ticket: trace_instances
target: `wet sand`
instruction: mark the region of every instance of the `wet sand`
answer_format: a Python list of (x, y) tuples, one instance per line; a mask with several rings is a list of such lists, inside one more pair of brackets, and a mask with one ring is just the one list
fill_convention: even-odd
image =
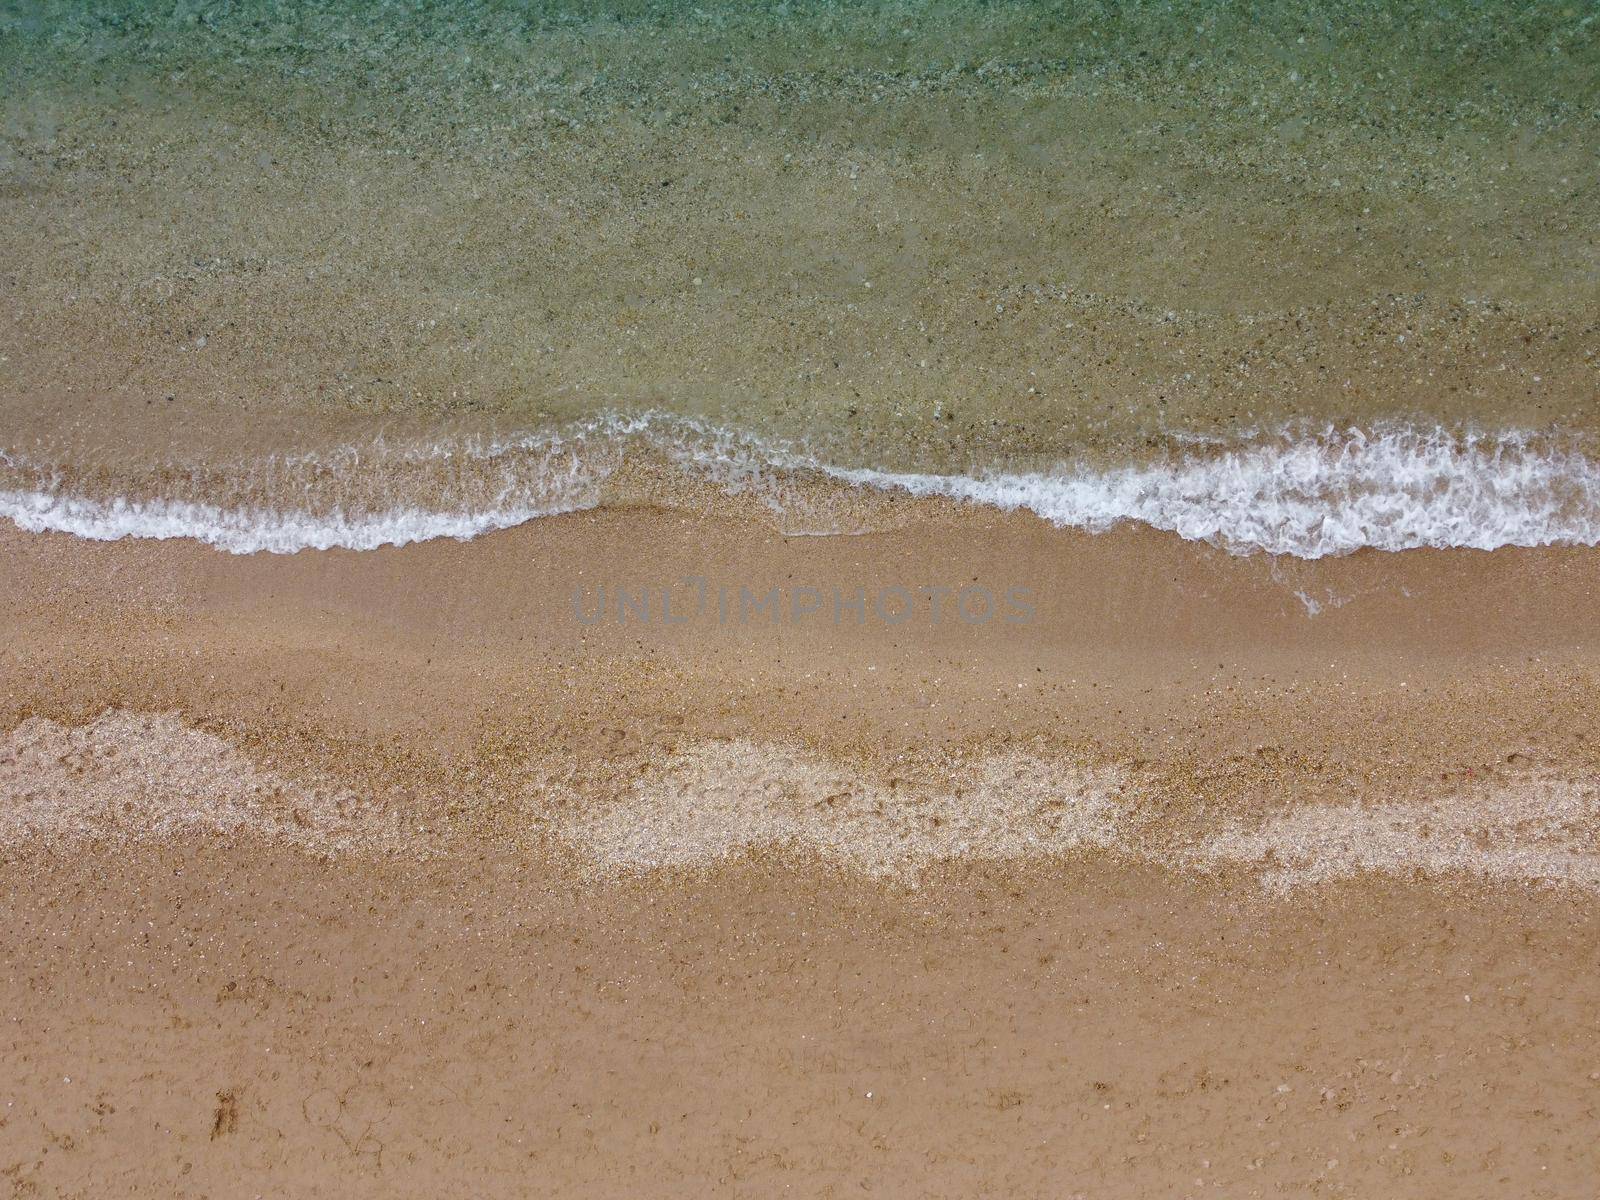
[(855, 879), (757, 863), (690, 879), (586, 887), (527, 863), (455, 858), (432, 867), (322, 865), (267, 847), (176, 844), (118, 856), (27, 858), (6, 874), (5, 1083), (0, 1169), (16, 1195), (576, 1196), (835, 1195), (1331, 1195), (1590, 1196), (1596, 1171), (1595, 933), (1590, 903), (1514, 890), (1460, 901), (1425, 885), (1362, 883), (1295, 904), (1249, 904), (1180, 879), (1094, 862), (1034, 871), (957, 871), (938, 890), (892, 891)]
[[(673, 715), (686, 736), (782, 738), (834, 755), (897, 754), (909, 746), (1035, 740), (1117, 761), (1217, 763), (1266, 743), (1309, 766), (1319, 753), (1393, 782), (1519, 755), (1587, 764), (1586, 710), (1595, 664), (1597, 561), (1587, 549), (1366, 553), (1312, 562), (1236, 555), (1129, 526), (1099, 536), (1055, 529), (1030, 517), (910, 503), (905, 527), (854, 537), (789, 537), (732, 506), (700, 513), (607, 509), (542, 520), (468, 543), (442, 541), (377, 551), (228, 556), (185, 541), (97, 543), (1, 530), (10, 669), (0, 708), (9, 725), (32, 714), (81, 722), (112, 706), (178, 712), (236, 739), (292, 726), (321, 741), (397, 745), (444, 763), (498, 742), (545, 754), (584, 725)], [(953, 608), (964, 586), (995, 598), (993, 618), (965, 620)], [(650, 589), (651, 620), (616, 610), (617, 589)], [(821, 609), (795, 617), (793, 601), (809, 587)], [(924, 588), (946, 588), (935, 622)], [(1029, 614), (1003, 603), (1010, 590), (1026, 593)], [(670, 590), (674, 622), (663, 621), (659, 591)], [(594, 607), (601, 588), (609, 589), (604, 620)], [(782, 611), (759, 606), (777, 588)]]
[[(921, 504), (901, 528), (850, 538), (794, 538), (730, 504), (704, 512), (613, 508), (539, 521), (470, 543), (236, 558), (184, 542), (104, 544), (0, 531), (7, 638), (0, 652), (0, 853), (6, 864), (0, 1169), (16, 1194), (223, 1195), (754, 1194), (1589, 1195), (1600, 1128), (1593, 915), (1600, 843), (1594, 772), (1596, 558), (1587, 551), (1420, 552), (1274, 564), (1132, 528), (1093, 538), (1024, 518)], [(573, 587), (668, 585), (686, 575), (760, 592), (954, 585), (1029, 589), (1032, 621), (745, 621), (579, 621)]]

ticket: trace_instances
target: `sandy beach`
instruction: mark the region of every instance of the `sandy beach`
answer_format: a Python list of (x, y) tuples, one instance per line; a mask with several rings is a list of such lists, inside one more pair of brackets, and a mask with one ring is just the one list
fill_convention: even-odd
[(35, 856), (7, 868), (5, 1178), (15, 1195), (521, 1195), (885, 1194), (1587, 1196), (1596, 1172), (1593, 904), (1514, 887), (1462, 900), (1426, 884), (1367, 880), (1294, 902), (1263, 905), (1194, 881), (1102, 863), (954, 871), (939, 889), (889, 890), (854, 877), (752, 863), (683, 878), (594, 889), (533, 864), (450, 858), (425, 867), (329, 865), (259, 844), (174, 843), (98, 857)]
[(0, 1197), (81, 1200), (606, 1197), (1597, 1198), (1600, 1188), (1600, 199), (1600, 22), (1592, 5), (1472, 0), (693, 0), (227, 0), (0, 0)]
[[(551, 519), (476, 541), (372, 552), (237, 557), (182, 542), (102, 544), (7, 532), (0, 850), (6, 861), (3, 1169), (14, 1194), (222, 1195), (566, 1194), (1207, 1195), (1587, 1195), (1595, 1172), (1594, 894), (1600, 886), (1600, 793), (1591, 792), (1594, 655), (1584, 616), (1596, 569), (1585, 551), (1364, 555), (1286, 567), (1132, 529), (1098, 537), (1055, 530), (1032, 518), (926, 507), (907, 528), (855, 538), (787, 538), (741, 512), (607, 511)], [(1032, 589), (1032, 622), (769, 622), (579, 620), (570, 580), (640, 585), (685, 577), (833, 590), (979, 581)]]

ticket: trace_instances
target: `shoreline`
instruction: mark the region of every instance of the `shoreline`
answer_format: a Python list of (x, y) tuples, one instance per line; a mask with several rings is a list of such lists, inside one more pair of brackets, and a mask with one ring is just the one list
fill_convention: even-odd
[(1600, 539), (1600, 459), (1577, 431), (1459, 428), (1391, 421), (1369, 427), (1298, 424), (1231, 440), (1170, 432), (1067, 460), (999, 458), (938, 465), (942, 452), (926, 446), (899, 465), (863, 465), (857, 452), (835, 459), (798, 441), (657, 409), (630, 413), (607, 411), (568, 425), (518, 432), (460, 423), (450, 432), (371, 431), (359, 440), (318, 439), (319, 421), (302, 413), (295, 440), (275, 446), (234, 429), (247, 414), (239, 411), (207, 432), (210, 446), (193, 445), (162, 411), (119, 428), (116, 449), (94, 446), (93, 421), (76, 426), (71, 447), (41, 433), (32, 452), (0, 448), (0, 516), (25, 532), (66, 533), (95, 541), (190, 539), (231, 554), (341, 549), (364, 551), (448, 539), (467, 541), (542, 519), (598, 509), (662, 509), (756, 519), (787, 535), (855, 535), (950, 518), (949, 510), (1035, 516), (1057, 528), (1099, 533), (1127, 524), (1172, 533), (1235, 553), (1317, 561), (1359, 551), (1596, 545)]
[(1600, 26), (1591, 3), (1041, 4), (1027, 0), (209, 4), (75, 0), (0, 10), (0, 1196), (0, 1200), (808, 1198), (1595, 1200), (1600, 1170), (1600, 173)]

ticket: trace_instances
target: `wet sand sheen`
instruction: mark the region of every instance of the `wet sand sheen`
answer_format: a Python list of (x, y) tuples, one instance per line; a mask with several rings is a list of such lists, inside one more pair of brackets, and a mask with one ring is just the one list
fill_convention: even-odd
[[(1237, 556), (1134, 528), (1096, 537), (1055, 530), (1030, 518), (952, 510), (906, 528), (852, 538), (789, 538), (734, 512), (601, 511), (540, 521), (469, 543), (427, 543), (398, 550), (236, 557), (182, 542), (93, 544), (58, 536), (0, 535), (8, 563), (5, 727), (33, 716), (78, 726), (111, 709), (177, 716), (276, 769), (308, 771), (366, 794), (451, 798), (460, 836), (506, 835), (507, 823), (541, 824), (535, 794), (561, 793), (577, 806), (614, 799), (668, 755), (690, 764), (719, 743), (836, 766), (871, 789), (899, 781), (934, 798), (949, 790), (942, 775), (1012, 753), (1073, 772), (1128, 771), (1169, 823), (1261, 815), (1300, 802), (1434, 801), (1495, 782), (1583, 778), (1595, 765), (1588, 715), (1595, 697), (1594, 558), (1580, 550), (1365, 554), (1310, 563)], [(979, 621), (956, 606), (981, 591), (995, 614)], [(684, 609), (665, 622), (659, 592)]]

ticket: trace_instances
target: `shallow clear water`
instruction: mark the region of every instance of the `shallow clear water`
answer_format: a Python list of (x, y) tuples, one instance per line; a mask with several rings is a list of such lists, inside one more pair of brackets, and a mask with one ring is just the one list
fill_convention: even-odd
[[(8, 515), (82, 532), (91, 506), (126, 501), (166, 515), (130, 531), (198, 532), (226, 523), (323, 521), (302, 544), (368, 544), (350, 525), (429, 513), (420, 529), (462, 534), (604, 498), (592, 483), (626, 447), (598, 441), (639, 417), (713, 475), (805, 463), (855, 486), (892, 480), (1093, 525), (1106, 513), (1275, 550), (1588, 539), (1588, 446), (1600, 393), (1600, 12), (1593, 5), (1449, 4), (707, 4), (155, 6), (74, 3), (0, 8), (0, 287), (0, 435)], [(1309, 533), (1315, 514), (1277, 520), (1286, 493), (1344, 526), (1344, 478), (1282, 487), (1279, 470), (1390, 436), (1441, 447), (1457, 478), (1423, 517), (1363, 516), (1348, 534)], [(1266, 484), (1223, 483), (1225, 455), (1243, 454)], [(1063, 500), (1085, 478), (1114, 498)], [(1168, 471), (1130, 497), (1126, 472)], [(1549, 459), (1503, 452), (1532, 438)], [(1397, 475), (1391, 507), (1417, 498)]]

